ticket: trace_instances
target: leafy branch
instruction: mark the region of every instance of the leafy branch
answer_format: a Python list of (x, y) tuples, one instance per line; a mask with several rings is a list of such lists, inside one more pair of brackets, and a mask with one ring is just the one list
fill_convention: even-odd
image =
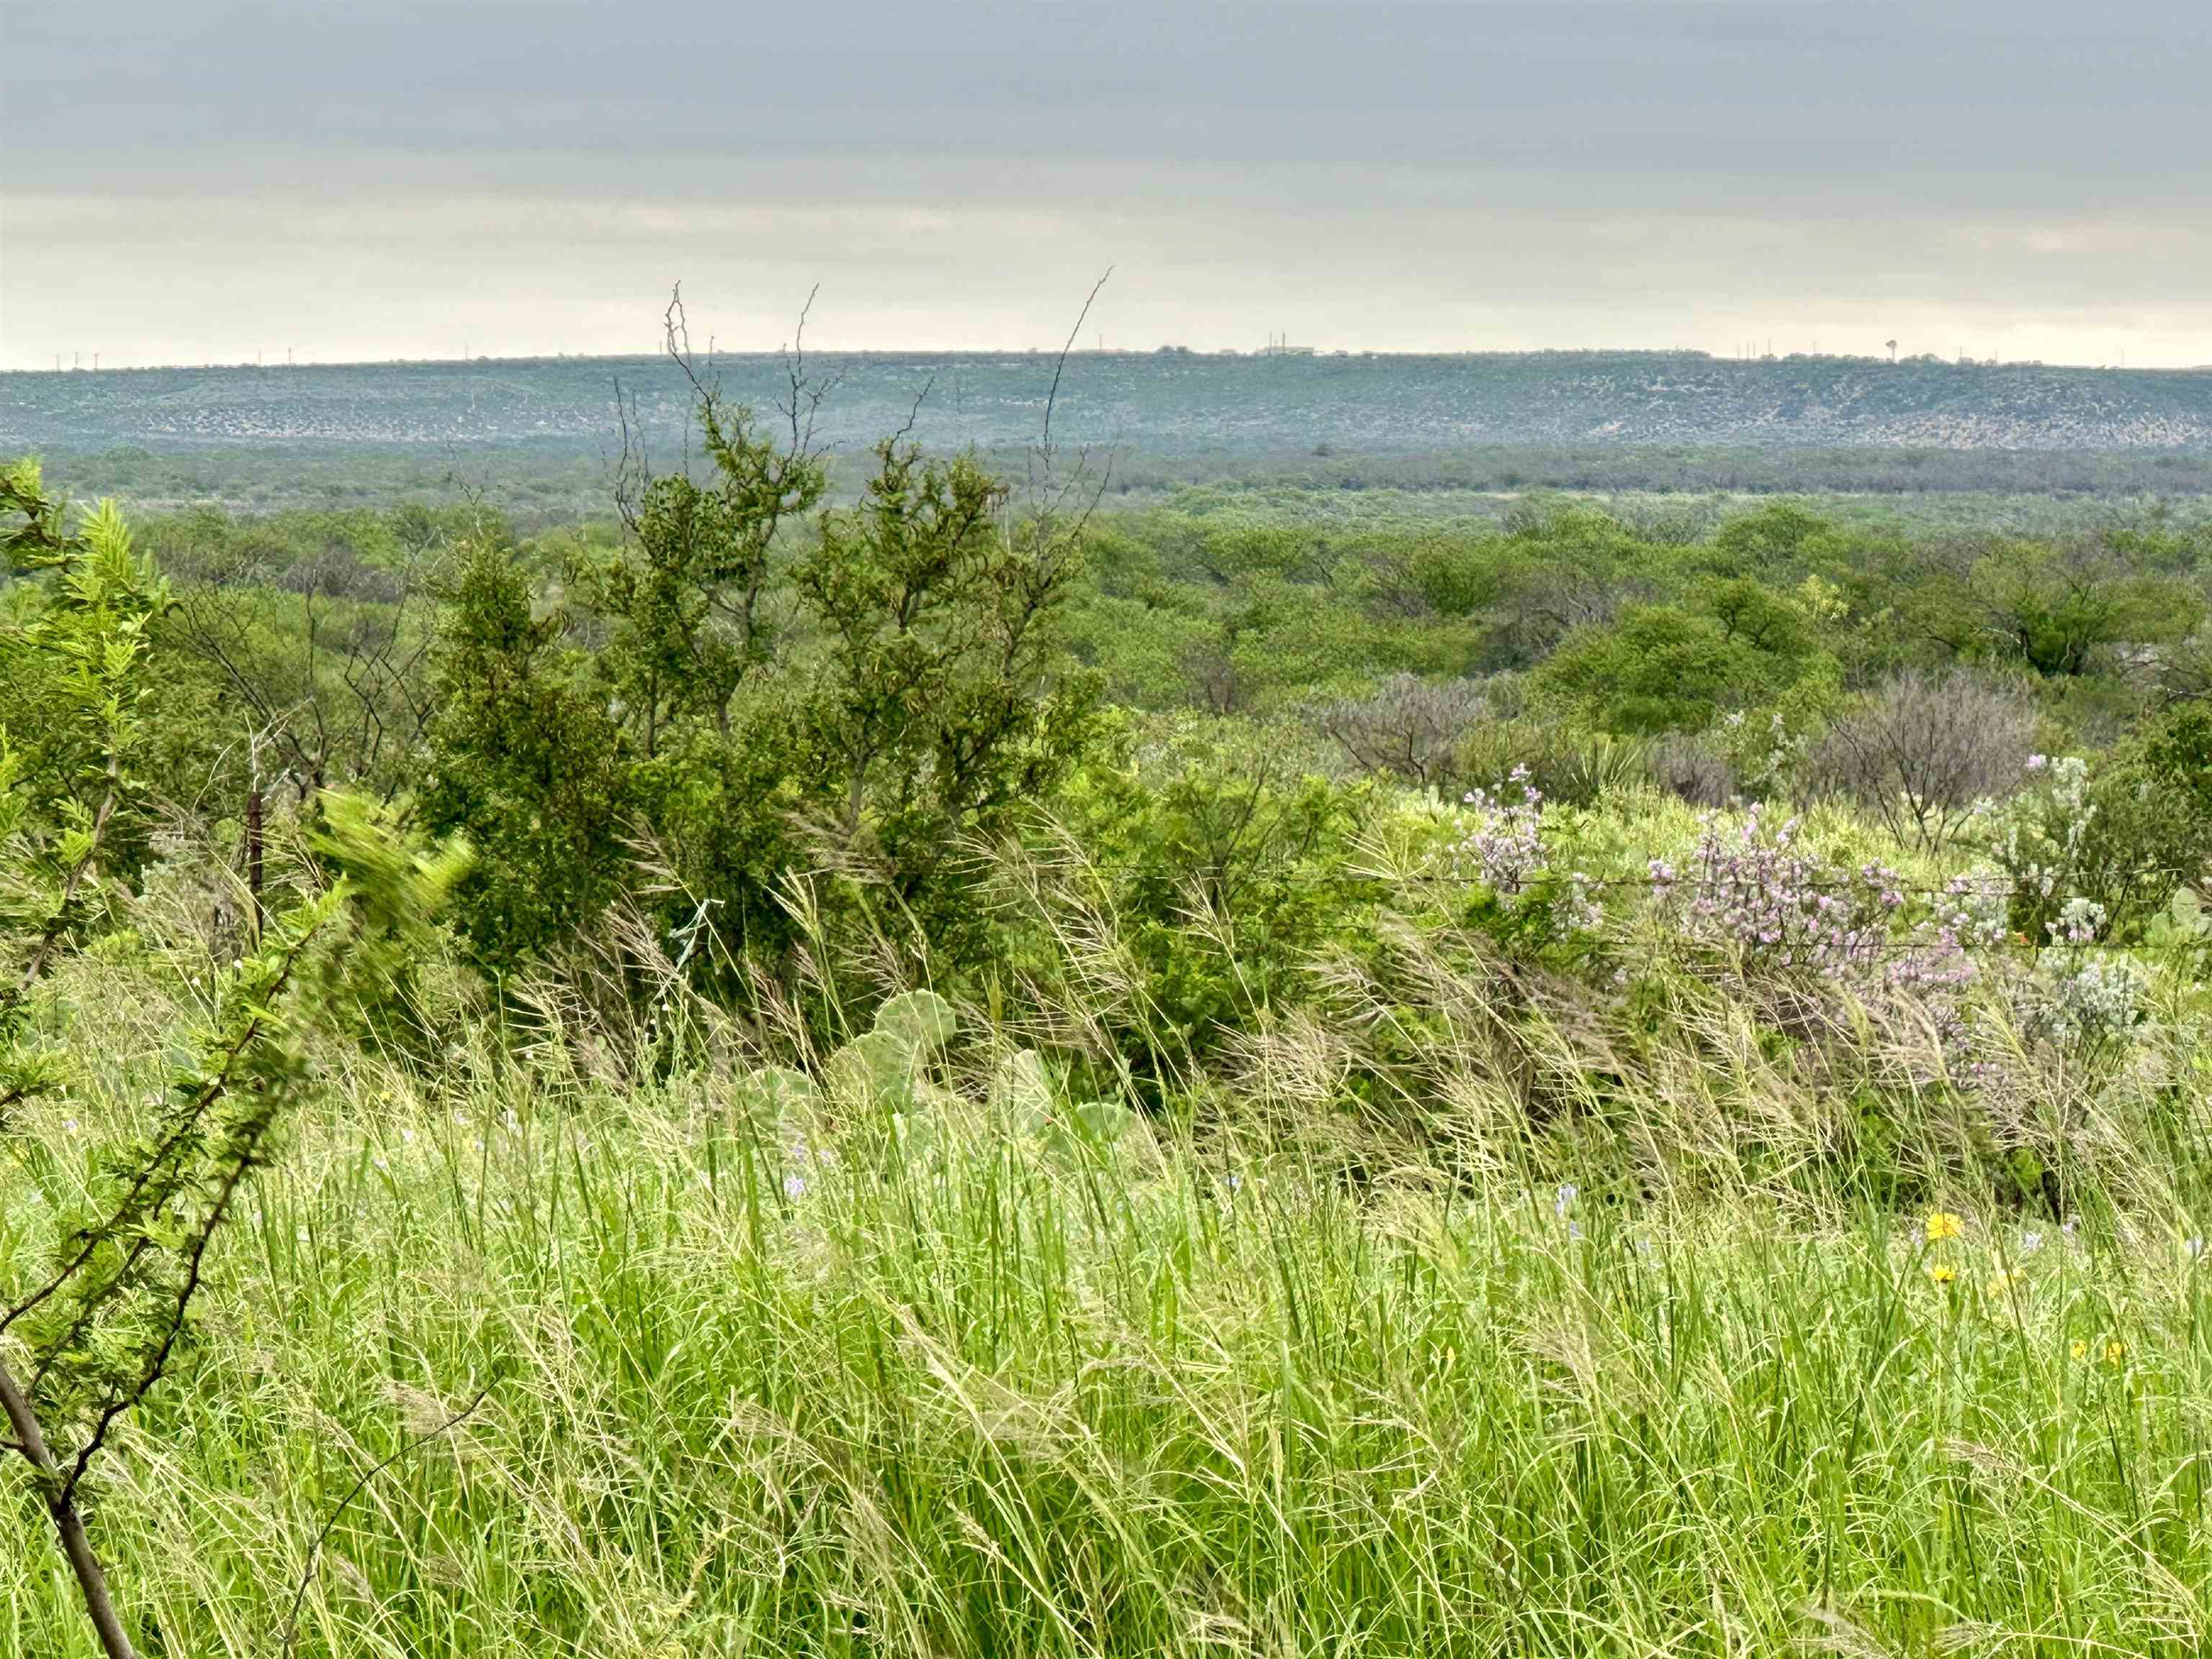
[[(254, 952), (217, 977), (211, 1015), (189, 1039), (163, 1104), (146, 1127), (97, 1156), (82, 1199), (60, 1218), (46, 1278), (0, 1300), (0, 1407), (12, 1436), (0, 1449), (23, 1461), (76, 1580), (107, 1659), (136, 1655), (85, 1529), (80, 1489), (120, 1422), (158, 1386), (182, 1350), (216, 1238), (252, 1173), (274, 1154), (288, 1114), (307, 1082), (306, 1036), (331, 1011), (366, 1010), (404, 969), (410, 944), (461, 872), (465, 849), (426, 854), (402, 844), (374, 807), (350, 797), (329, 797), (310, 844), (329, 879), (274, 921)], [(17, 569), (41, 584), (28, 621), (0, 638), (9, 661), (41, 676), (50, 720), (41, 765), (29, 765), (0, 738), (0, 870), (7, 898), (0, 938), (22, 952), (0, 1013), (0, 1097), (12, 1105), (58, 1079), (58, 1057), (27, 1042), (33, 994), (89, 921), (102, 860), (118, 828), (138, 831), (148, 807), (131, 773), (149, 623), (167, 605), (167, 591), (107, 503), (71, 534), (62, 506), (45, 495), (33, 462), (0, 468), (0, 503), (20, 519), (0, 536)]]

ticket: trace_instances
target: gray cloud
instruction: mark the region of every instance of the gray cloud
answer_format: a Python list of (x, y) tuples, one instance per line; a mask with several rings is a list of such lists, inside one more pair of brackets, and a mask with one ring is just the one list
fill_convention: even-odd
[[(1291, 326), (1364, 344), (1571, 343), (1634, 328), (1724, 349), (1760, 319), (1881, 332), (1913, 323), (2041, 354), (2212, 360), (2212, 182), (2205, 170), (2212, 11), (2199, 0), (1956, 0), (1940, 5), (1810, 0), (1222, 0), (815, 3), (289, 3), (51, 5), (10, 7), (11, 87), (0, 114), (8, 169), (0, 360), (34, 364), (95, 323), (149, 349), (249, 339), (290, 301), (268, 278), (342, 293), (372, 279), (388, 297), (374, 327), (322, 326), (360, 349), (447, 349), (441, 313), (477, 302), (444, 286), (471, 271), (538, 348), (600, 349), (604, 320), (669, 276), (715, 265), (743, 283), (821, 276), (854, 328), (965, 329), (965, 343), (1026, 343), (1023, 283), (1057, 307), (1074, 270), (1119, 257), (1121, 320), (1146, 336), (1243, 337), (1243, 299), (1263, 295)], [(102, 250), (175, 281), (83, 280)], [(765, 319), (788, 296), (747, 294), (735, 304)]]

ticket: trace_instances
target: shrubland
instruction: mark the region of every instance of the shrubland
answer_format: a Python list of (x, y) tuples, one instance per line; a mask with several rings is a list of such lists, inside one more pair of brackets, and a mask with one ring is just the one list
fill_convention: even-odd
[(759, 421), (698, 379), (699, 465), (624, 471), (614, 522), (522, 536), (480, 504), (258, 520), (70, 516), (27, 465), (9, 470), (7, 1113), (1, 1132), (0, 1359), (56, 1455), (36, 1457), (12, 1404), (4, 1641), (33, 1653), (585, 1654), (2202, 1652), (2212, 1638), (2204, 1428), (2212, 1404), (2203, 1219), (2212, 1201), (2212, 730), (2202, 672), (2212, 543), (2156, 517), (2071, 538), (1909, 533), (1775, 504), (1707, 524), (1532, 499), (1497, 524), (1346, 525), (1245, 511), (1113, 513), (1048, 449), (1018, 476), (889, 441), (854, 493), (833, 493), (801, 411)]

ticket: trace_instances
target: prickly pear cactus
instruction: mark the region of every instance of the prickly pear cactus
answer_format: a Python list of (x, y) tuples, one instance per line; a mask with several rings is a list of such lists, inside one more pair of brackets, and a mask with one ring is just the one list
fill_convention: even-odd
[(951, 1004), (933, 992), (915, 990), (890, 999), (878, 1012), (873, 1029), (837, 1051), (825, 1068), (833, 1090), (849, 1099), (910, 1114), (935, 1092), (926, 1074), (957, 1029), (957, 1017)]

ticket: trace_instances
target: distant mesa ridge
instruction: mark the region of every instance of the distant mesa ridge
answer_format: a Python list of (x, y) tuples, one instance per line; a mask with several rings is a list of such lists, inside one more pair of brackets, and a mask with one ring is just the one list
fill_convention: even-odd
[[(2212, 369), (2156, 371), (1843, 357), (1729, 360), (1678, 351), (1563, 352), (1431, 356), (1324, 354), (1279, 339), (1248, 356), (1147, 352), (1083, 354), (1066, 365), (1054, 410), (1054, 437), (1163, 454), (1311, 450), (1385, 454), (1498, 445), (1834, 447), (2212, 452)], [(683, 377), (659, 359), (539, 359), (331, 366), (0, 374), (0, 452), (84, 453), (118, 446), (512, 446), (549, 453), (597, 453), (617, 432), (613, 385), (619, 380), (647, 434), (678, 430), (689, 405)], [(808, 367), (839, 380), (822, 411), (822, 436), (836, 447), (862, 446), (907, 423), (917, 394), (930, 386), (912, 430), (927, 445), (1012, 447), (1035, 440), (1055, 363), (1053, 353), (872, 353), (809, 356)], [(768, 410), (787, 387), (780, 356), (724, 354), (716, 363), (726, 393)]]

